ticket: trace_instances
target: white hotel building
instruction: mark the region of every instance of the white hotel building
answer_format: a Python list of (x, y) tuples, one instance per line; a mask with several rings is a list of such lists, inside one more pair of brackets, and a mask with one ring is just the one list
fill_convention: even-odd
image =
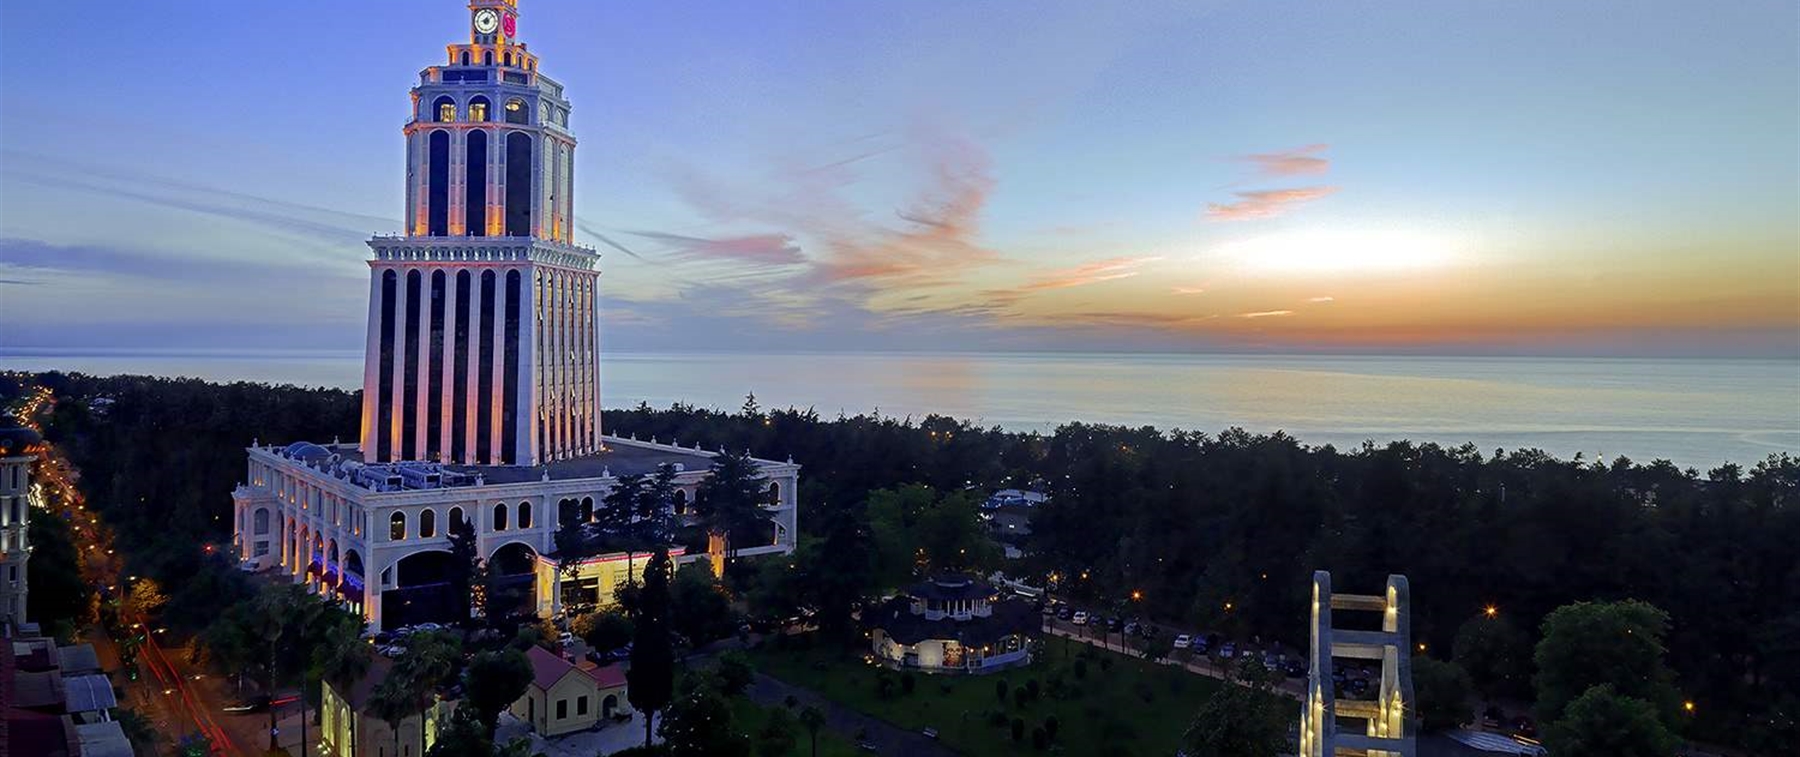
[[(373, 238), (360, 443), (252, 445), (247, 479), (234, 493), (236, 547), (247, 566), (284, 572), (361, 610), (376, 630), (444, 615), (449, 523), (468, 518), (476, 528), (479, 556), (507, 573), (532, 574), (538, 612), (559, 612), (564, 581), (576, 581), (606, 602), (624, 573), (616, 563), (641, 565), (644, 556), (601, 555), (570, 578), (549, 567), (562, 511), (588, 518), (618, 477), (674, 465), (683, 501), (690, 501), (714, 454), (700, 449), (602, 435), (597, 252), (573, 243), (573, 153), (577, 141), (568, 128), (570, 108), (561, 85), (540, 72), (538, 59), (517, 37), (516, 0), (470, 0), (471, 39), (447, 46), (446, 63), (422, 70), (407, 124), (406, 234)], [(769, 486), (770, 533), (733, 544), (740, 556), (793, 551), (798, 464), (757, 460)]]

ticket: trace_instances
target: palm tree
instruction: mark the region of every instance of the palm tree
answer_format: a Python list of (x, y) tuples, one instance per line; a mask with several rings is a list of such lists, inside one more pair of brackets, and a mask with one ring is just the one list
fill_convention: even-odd
[[(314, 651), (315, 659), (314, 667), (320, 680), (330, 685), (339, 692), (347, 692), (368, 673), (373, 657), (370, 645), (362, 639), (364, 624), (361, 619), (352, 615), (344, 614), (324, 630), (322, 642)], [(350, 753), (355, 754), (356, 727), (353, 721), (350, 728)]]
[(408, 638), (408, 647), (394, 667), (399, 679), (405, 684), (403, 688), (410, 712), (420, 713), (421, 750), (425, 750), (426, 712), (436, 700), (438, 689), (456, 677), (462, 659), (460, 642), (446, 631), (433, 631), (413, 634)]
[(400, 755), (399, 725), (412, 711), (412, 698), (409, 685), (398, 666), (390, 670), (389, 675), (376, 686), (369, 699), (369, 708), (372, 714), (384, 721), (390, 728), (394, 744), (394, 755)]
[(814, 706), (809, 705), (800, 711), (798, 718), (809, 733), (812, 757), (817, 757), (817, 737), (826, 720), (824, 713)]

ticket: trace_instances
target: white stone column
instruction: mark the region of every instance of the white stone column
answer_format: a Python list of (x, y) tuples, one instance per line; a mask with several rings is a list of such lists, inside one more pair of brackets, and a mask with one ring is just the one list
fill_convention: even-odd
[[(390, 396), (392, 409), (389, 427), (390, 459), (397, 459), (405, 455), (404, 438), (404, 410), (407, 399), (404, 394), (404, 378), (408, 360), (405, 349), (405, 329), (407, 300), (407, 270), (396, 268), (396, 304), (392, 327), (393, 350), (392, 383)], [(378, 460), (374, 462), (387, 462), (387, 460)]]
[(544, 451), (537, 448), (536, 427), (536, 412), (538, 393), (535, 378), (536, 374), (538, 321), (537, 314), (538, 298), (535, 283), (537, 269), (529, 266), (521, 270), (520, 294), (523, 300), (520, 304), (519, 343), (519, 361), (514, 379), (518, 386), (518, 406), (514, 412), (518, 421), (515, 436), (519, 464), (534, 465), (544, 460)]
[(496, 291), (493, 298), (495, 304), (493, 325), (490, 336), (493, 340), (492, 364), (488, 366), (491, 383), (491, 400), (489, 432), (489, 459), (481, 461), (486, 464), (497, 464), (502, 458), (502, 421), (505, 402), (504, 390), (505, 328), (507, 305), (506, 268), (497, 268), (494, 280)]
[(365, 459), (370, 459), (378, 446), (379, 434), (384, 431), (378, 427), (379, 407), (379, 379), (381, 328), (380, 320), (383, 298), (382, 278), (384, 270), (371, 263), (370, 270), (371, 278), (366, 336), (360, 445)]
[(592, 381), (589, 389), (592, 399), (592, 445), (595, 450), (599, 449), (604, 431), (602, 419), (603, 408), (602, 379), (600, 358), (602, 346), (601, 337), (603, 324), (600, 319), (601, 291), (598, 285), (599, 272), (594, 270), (588, 277), (593, 295), (584, 316), (592, 325), (592, 352), (587, 361), (592, 374)]
[(485, 461), (478, 460), (476, 455), (480, 388), (479, 378), (481, 369), (480, 350), (485, 338), (481, 328), (481, 306), (483, 291), (481, 268), (471, 268), (470, 309), (471, 314), (467, 335), (467, 350), (468, 358), (465, 400), (465, 431), (464, 450), (462, 462), (466, 464), (477, 464)]
[(455, 339), (457, 311), (458, 306), (457, 269), (445, 269), (445, 310), (443, 344), (442, 348), (443, 362), (441, 375), (439, 456), (437, 460), (441, 462), (454, 462), (451, 458), (454, 411), (455, 358), (457, 345)]
[(416, 427), (405, 430), (411, 452), (405, 457), (415, 460), (426, 459), (426, 438), (429, 425), (430, 346), (429, 342), (431, 315), (432, 289), (432, 269), (422, 267), (419, 271), (421, 286), (418, 307), (420, 316), (416, 336), (416, 351), (411, 357), (417, 360), (411, 373), (417, 377), (414, 396), (407, 399), (415, 404)]

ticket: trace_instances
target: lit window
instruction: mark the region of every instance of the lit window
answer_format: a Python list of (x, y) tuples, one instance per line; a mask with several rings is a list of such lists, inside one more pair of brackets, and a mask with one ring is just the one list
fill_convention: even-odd
[(489, 104), (484, 100), (478, 99), (470, 103), (469, 110), (469, 120), (476, 122), (484, 122), (488, 120), (487, 110)]
[(440, 103), (438, 106), (438, 116), (437, 120), (440, 122), (451, 122), (455, 120), (455, 105), (452, 103)]

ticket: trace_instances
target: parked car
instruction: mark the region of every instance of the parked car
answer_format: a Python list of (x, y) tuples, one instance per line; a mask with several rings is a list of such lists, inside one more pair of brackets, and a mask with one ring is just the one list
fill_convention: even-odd
[(1219, 647), (1219, 656), (1224, 659), (1230, 659), (1235, 657), (1236, 653), (1236, 647), (1234, 642), (1226, 642)]
[(1077, 611), (1072, 615), (1071, 622), (1075, 625), (1086, 625), (1089, 620), (1089, 614), (1085, 611)]
[(1192, 638), (1187, 634), (1180, 634), (1175, 637), (1172, 643), (1173, 649), (1189, 649), (1193, 642)]
[(922, 735), (935, 740), (939, 738), (939, 733), (936, 728), (927, 727), (921, 730)]
[(1106, 627), (1109, 632), (1119, 632), (1123, 627), (1123, 620), (1116, 616), (1111, 616), (1106, 619)]
[(1126, 622), (1124, 626), (1123, 632), (1128, 635), (1139, 635), (1143, 625), (1136, 621)]
[(1068, 605), (1062, 605), (1057, 609), (1056, 617), (1060, 620), (1071, 620), (1074, 612)]
[(559, 646), (566, 649), (575, 643), (575, 638), (572, 633), (565, 631), (559, 634), (558, 638)]

